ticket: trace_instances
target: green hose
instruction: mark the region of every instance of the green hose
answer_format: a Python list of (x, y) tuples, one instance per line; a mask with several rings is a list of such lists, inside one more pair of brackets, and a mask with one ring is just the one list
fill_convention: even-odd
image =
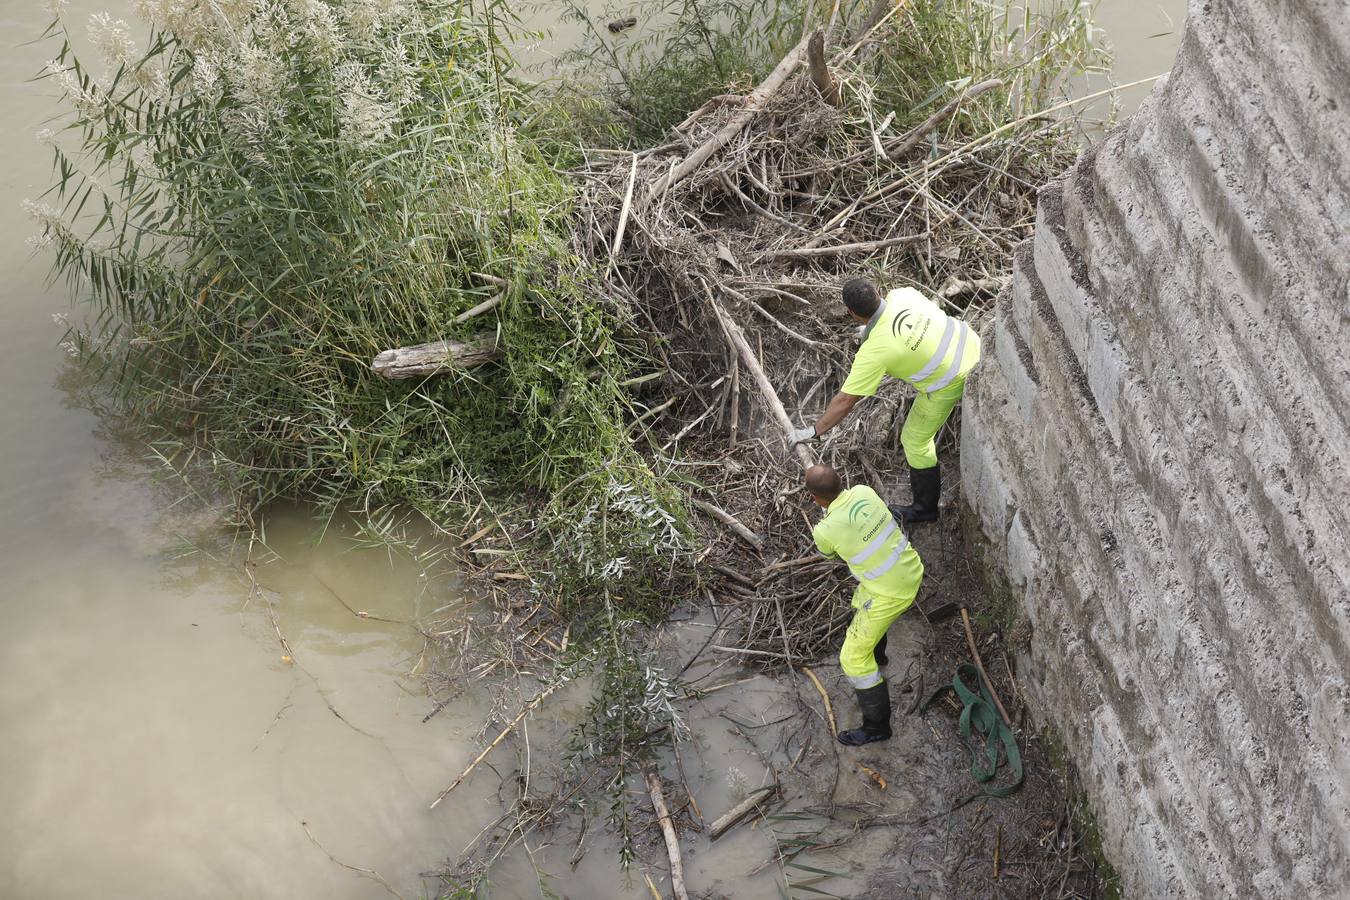
[[(977, 669), (972, 664), (960, 664), (952, 682), (937, 689), (918, 710), (921, 715), (942, 695), (949, 690), (957, 694), (964, 705), (959, 718), (960, 731), (970, 747), (972, 757), (971, 774), (981, 785), (985, 794), (992, 797), (1008, 797), (1021, 789), (1024, 775), (1021, 756), (1011, 727), (1000, 716)], [(990, 785), (999, 767), (1000, 742), (1004, 749), (1007, 767), (1016, 778), (1012, 783), (1004, 785)], [(971, 743), (972, 729), (985, 739), (984, 761), (976, 744)], [(965, 679), (973, 679), (979, 687), (978, 695), (968, 687)]]

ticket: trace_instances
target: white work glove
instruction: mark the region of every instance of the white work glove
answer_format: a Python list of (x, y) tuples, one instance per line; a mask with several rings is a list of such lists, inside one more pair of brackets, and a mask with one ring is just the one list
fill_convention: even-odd
[(866, 325), (859, 325), (855, 330), (855, 337), (860, 343), (865, 338), (868, 326)]
[(794, 447), (801, 443), (815, 440), (817, 436), (814, 424), (795, 429), (790, 433), (789, 440), (790, 446)]

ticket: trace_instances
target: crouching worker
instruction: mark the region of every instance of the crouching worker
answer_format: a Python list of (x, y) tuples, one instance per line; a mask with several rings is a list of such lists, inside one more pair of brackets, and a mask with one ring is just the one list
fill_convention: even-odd
[(840, 666), (854, 688), (862, 714), (862, 727), (839, 732), (838, 740), (845, 745), (861, 745), (891, 737), (889, 688), (879, 669), (886, 664), (886, 634), (889, 626), (914, 603), (923, 575), (923, 563), (882, 498), (869, 486), (845, 488), (837, 472), (828, 466), (810, 466), (805, 475), (807, 490), (827, 514), (812, 528), (816, 546), (824, 555), (844, 559), (859, 583), (851, 601), (855, 611), (840, 652)]

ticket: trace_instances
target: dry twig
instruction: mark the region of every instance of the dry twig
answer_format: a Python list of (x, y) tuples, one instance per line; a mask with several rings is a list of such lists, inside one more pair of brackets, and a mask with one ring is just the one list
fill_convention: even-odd
[(961, 615), (969, 648), (978, 671), (989, 691), (991, 697), (1004, 721), (1008, 726), (1012, 728), (1012, 721), (997, 694), (984, 668), (983, 663), (975, 642), (968, 612), (966, 608), (962, 607)]
[(809, 678), (816, 688), (822, 699), (830, 730), (831, 735), (836, 734), (839, 730), (833, 713), (831, 701), (823, 685), (813, 671), (809, 668), (803, 666), (800, 670)]

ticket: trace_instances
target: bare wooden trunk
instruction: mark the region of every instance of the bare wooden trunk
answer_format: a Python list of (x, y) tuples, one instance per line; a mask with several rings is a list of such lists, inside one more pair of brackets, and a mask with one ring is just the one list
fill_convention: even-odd
[(374, 358), (371, 367), (376, 374), (391, 380), (430, 376), (476, 367), (497, 359), (502, 355), (489, 334), (467, 342), (445, 340), (419, 345), (383, 351)]
[(812, 80), (826, 102), (832, 106), (839, 107), (841, 100), (839, 86), (829, 69), (825, 56), (825, 29), (819, 28), (812, 34), (807, 47), (807, 59)]
[[(764, 401), (784, 432), (786, 438), (794, 429), (794, 425), (749, 343), (739, 325), (718, 304), (711, 291), (705, 283), (704, 287), (715, 314), (738, 351), (741, 360), (751, 372), (760, 389)], [(800, 443), (790, 448), (795, 452), (804, 469), (811, 467), (814, 462), (811, 452), (805, 445)]]

